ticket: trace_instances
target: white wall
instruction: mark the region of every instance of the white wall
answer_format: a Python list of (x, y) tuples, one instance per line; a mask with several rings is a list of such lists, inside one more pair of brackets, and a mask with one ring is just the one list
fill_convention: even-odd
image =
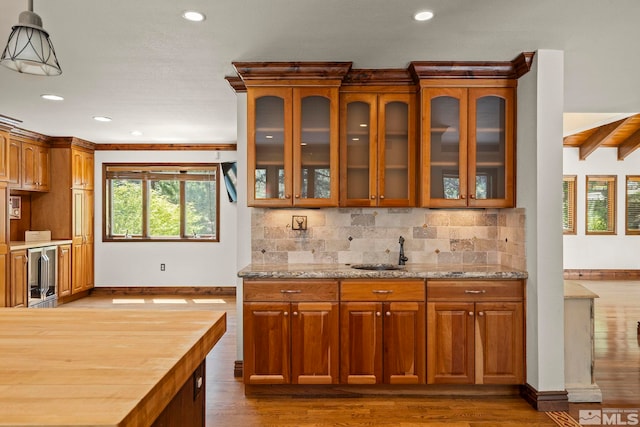
[[(637, 253), (640, 242), (640, 235), (625, 235), (625, 183), (626, 175), (640, 175), (640, 150), (635, 151), (623, 161), (617, 161), (617, 148), (600, 148), (596, 150), (583, 161), (579, 160), (579, 150), (575, 148), (565, 148), (563, 158), (563, 174), (568, 175), (577, 175), (576, 235), (564, 235), (564, 269), (640, 269)], [(616, 210), (616, 235), (585, 235), (585, 219), (586, 175), (617, 175)]]
[[(220, 239), (219, 243), (193, 242), (157, 242), (102, 242), (102, 164), (106, 162), (145, 162), (164, 163), (187, 162), (213, 162), (236, 161), (237, 152), (223, 151), (95, 151), (95, 158), (95, 203), (95, 287), (141, 286), (236, 286), (236, 232), (237, 228), (236, 203), (229, 203), (223, 179), (220, 183)], [(166, 271), (160, 271), (160, 263), (166, 264)]]
[(525, 230), (528, 279), (527, 284), (526, 337), (527, 383), (538, 391), (561, 391), (565, 389), (564, 378), (564, 331), (562, 327), (564, 319), (564, 310), (562, 252), (562, 127), (564, 68), (564, 56), (562, 51), (540, 50), (536, 53), (531, 71), (520, 79), (518, 88), (517, 205), (526, 209)]

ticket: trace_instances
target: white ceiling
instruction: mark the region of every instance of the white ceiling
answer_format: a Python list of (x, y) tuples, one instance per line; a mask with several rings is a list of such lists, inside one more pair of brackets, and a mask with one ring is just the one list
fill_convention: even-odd
[[(640, 111), (640, 56), (635, 45), (640, 38), (640, 0), (209, 0), (34, 0), (34, 11), (40, 15), (56, 49), (63, 74), (57, 77), (26, 76), (0, 66), (0, 114), (23, 120), (21, 127), (54, 136), (75, 136), (95, 142), (183, 142), (195, 143), (236, 142), (236, 96), (223, 78), (233, 73), (231, 61), (352, 61), (354, 68), (405, 68), (411, 60), (510, 60), (523, 50), (556, 49), (565, 51), (565, 112), (617, 114)], [(27, 9), (27, 0), (0, 0), (0, 42), (3, 46), (20, 12)], [(192, 24), (180, 18), (182, 11), (193, 8), (206, 14), (207, 21)], [(421, 24), (412, 20), (413, 13), (424, 8), (435, 11), (435, 19)], [(44, 101), (39, 96), (45, 92), (65, 96), (62, 102)], [(114, 118), (109, 124), (92, 121), (93, 115), (104, 115)], [(144, 136), (132, 137), (131, 130), (141, 130)]]

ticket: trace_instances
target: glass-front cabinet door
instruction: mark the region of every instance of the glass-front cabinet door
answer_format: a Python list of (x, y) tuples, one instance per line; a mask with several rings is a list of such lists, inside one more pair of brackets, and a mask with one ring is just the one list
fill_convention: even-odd
[(428, 88), (423, 91), (423, 120), (426, 121), (423, 133), (422, 166), (422, 205), (429, 207), (463, 207), (467, 205), (467, 178), (466, 173), (467, 151), (467, 90), (463, 88)]
[(291, 206), (292, 189), (291, 174), (292, 156), (291, 152), (292, 132), (291, 126), (292, 96), (292, 88), (256, 88), (248, 91), (248, 167), (249, 171), (248, 182), (248, 205), (253, 206)]
[(415, 206), (415, 99), (413, 94), (395, 94), (347, 93), (342, 95), (341, 106), (342, 115), (341, 126), (341, 206)]
[(293, 143), (294, 205), (314, 207), (323, 206), (338, 206), (338, 88), (311, 88), (293, 88)]
[(422, 163), (422, 207), (514, 207), (514, 87), (491, 88), (487, 87), (467, 88), (425, 88), (423, 94), (423, 116), (426, 125), (423, 130)]
[(336, 88), (305, 88), (261, 87), (248, 90), (248, 192), (248, 206), (267, 206), (271, 207), (298, 206), (318, 207), (338, 205), (338, 112), (337, 103), (338, 93)]
[(514, 205), (514, 137), (514, 127), (513, 88), (475, 88), (469, 90), (469, 142), (468, 158), (469, 194), (468, 204), (472, 207), (509, 207)]

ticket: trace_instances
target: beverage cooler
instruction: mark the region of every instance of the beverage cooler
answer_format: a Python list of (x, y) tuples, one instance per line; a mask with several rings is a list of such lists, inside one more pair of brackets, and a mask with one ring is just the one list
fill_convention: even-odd
[(28, 250), (28, 306), (36, 308), (49, 307), (55, 307), (57, 304), (57, 268), (56, 264), (57, 256), (57, 246), (49, 246), (45, 247), (33, 248)]

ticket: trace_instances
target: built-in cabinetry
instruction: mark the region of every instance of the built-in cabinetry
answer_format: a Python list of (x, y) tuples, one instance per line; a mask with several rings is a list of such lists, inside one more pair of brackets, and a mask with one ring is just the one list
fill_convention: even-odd
[(340, 306), (341, 352), (341, 384), (423, 384), (425, 377), (425, 306), (424, 281), (370, 280), (346, 280), (341, 282)]
[(321, 207), (338, 205), (338, 118), (339, 84), (351, 63), (314, 63), (282, 66), (282, 63), (233, 63), (237, 70), (243, 74), (247, 88), (248, 115), (247, 119), (248, 159), (248, 205), (255, 206), (288, 207)]
[(447, 81), (421, 81), (421, 104), (422, 118), (422, 206), (430, 207), (513, 207), (515, 199), (515, 142), (515, 80), (493, 81), (475, 80), (471, 82)]
[(319, 279), (244, 280), (244, 384), (341, 384), (364, 385), (387, 384), (494, 384), (511, 385), (524, 383), (525, 337), (523, 280), (441, 280), (408, 279), (352, 279), (339, 280)]
[(10, 138), (9, 153), (9, 184), (11, 189), (40, 192), (45, 192), (50, 190), (50, 155), (49, 146), (42, 142), (16, 136)]
[[(416, 192), (420, 195), (420, 206), (443, 208), (502, 208), (515, 206), (515, 112), (517, 80), (529, 70), (534, 54), (525, 52), (512, 61), (496, 62), (412, 62), (407, 70), (351, 69), (351, 63), (285, 62), (272, 63), (234, 62), (238, 77), (228, 79), (236, 91), (247, 90), (248, 170), (248, 205), (269, 207), (384, 206), (412, 207), (416, 205)], [(339, 122), (340, 155), (337, 159), (338, 118)]]
[[(340, 111), (340, 176), (340, 206), (414, 206), (416, 187), (416, 115), (415, 86), (407, 74), (407, 79), (396, 85), (389, 84), (384, 78), (390, 73), (378, 72), (379, 78), (374, 86), (345, 85), (341, 88)], [(402, 75), (402, 70), (392, 70), (393, 76)]]
[(9, 178), (10, 168), (9, 170), (10, 160), (9, 152), (10, 142), (10, 136), (9, 132), (0, 129), (0, 181), (7, 181)]
[(427, 384), (520, 384), (524, 382), (524, 283), (520, 281), (475, 281), (427, 280)]
[(244, 337), (244, 380), (246, 384), (334, 384), (338, 382), (338, 282), (330, 280), (311, 281), (245, 281), (243, 289), (244, 303), (243, 307)]
[(8, 302), (7, 306), (12, 307), (22, 307), (27, 306), (27, 274), (28, 258), (26, 249), (10, 251), (10, 276), (9, 283)]
[[(48, 192), (32, 198), (32, 226), (37, 229), (51, 230), (53, 239), (71, 239), (71, 295), (86, 291), (94, 287), (94, 235), (93, 230), (94, 216), (93, 152), (90, 144), (75, 138), (55, 141), (50, 150), (52, 167), (56, 172), (56, 184)], [(57, 212), (52, 216), (50, 212)]]

